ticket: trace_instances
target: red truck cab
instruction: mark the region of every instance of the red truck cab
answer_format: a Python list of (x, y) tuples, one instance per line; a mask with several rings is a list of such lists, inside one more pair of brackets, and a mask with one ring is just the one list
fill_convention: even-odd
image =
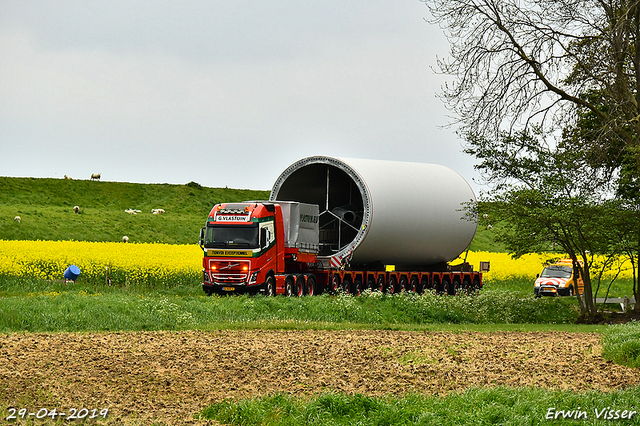
[(287, 290), (285, 271), (304, 271), (308, 265), (314, 263), (318, 245), (312, 245), (305, 251), (287, 242), (297, 239), (298, 228), (303, 229), (305, 224), (300, 225), (300, 221), (317, 222), (317, 215), (299, 214), (299, 203), (242, 202), (244, 203), (225, 203), (214, 206), (207, 219), (206, 226), (200, 232), (200, 245), (204, 252), (203, 263), (203, 289), (207, 294), (252, 293), (261, 292), (268, 295), (295, 290), (296, 279)]

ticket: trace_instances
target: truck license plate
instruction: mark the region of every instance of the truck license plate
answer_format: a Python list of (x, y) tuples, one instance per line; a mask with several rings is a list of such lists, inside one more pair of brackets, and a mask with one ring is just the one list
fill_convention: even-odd
[(223, 287), (222, 290), (225, 291), (234, 291), (235, 289), (235, 287)]

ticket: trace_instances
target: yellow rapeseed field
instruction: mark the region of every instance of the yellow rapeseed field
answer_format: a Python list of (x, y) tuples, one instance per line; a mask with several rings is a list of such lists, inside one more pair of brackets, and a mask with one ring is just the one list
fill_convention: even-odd
[[(479, 252), (473, 252), (469, 251), (466, 261), (478, 268), (481, 261), (490, 261), (490, 271), (483, 276), (487, 280), (501, 280), (516, 276), (520, 276), (530, 278), (534, 277), (542, 271), (543, 267), (549, 260), (561, 258), (561, 255), (548, 253), (540, 254), (531, 254), (525, 255), (518, 259), (514, 259), (507, 253)], [(622, 278), (631, 278), (631, 271), (628, 261), (619, 277)], [(596, 257), (596, 262), (603, 262), (603, 257)], [(609, 276), (612, 274), (611, 269), (605, 276)]]
[(110, 274), (113, 283), (152, 283), (156, 284), (180, 281), (186, 278), (200, 278), (202, 266), (202, 250), (196, 245), (175, 245), (156, 243), (131, 244), (107, 242), (51, 241), (12, 241), (0, 240), (0, 274), (48, 279), (63, 279), (64, 270), (71, 265), (76, 265), (80, 270), (82, 279), (105, 282), (105, 275)]
[[(52, 241), (12, 241), (0, 240), (0, 274), (48, 279), (62, 279), (65, 269), (70, 265), (79, 266), (82, 280), (105, 281), (105, 276), (109, 271), (113, 283), (168, 284), (190, 279), (201, 279), (202, 251), (197, 245), (175, 245), (156, 243), (129, 244), (108, 242)], [(492, 269), (484, 275), (486, 280), (503, 280), (515, 275), (533, 279), (540, 272), (545, 262), (554, 256), (549, 254), (528, 254), (514, 261), (508, 253), (476, 252), (469, 252), (466, 260), (478, 269), (480, 261), (489, 261)], [(622, 273), (621, 277), (630, 278), (631, 272), (627, 270)]]

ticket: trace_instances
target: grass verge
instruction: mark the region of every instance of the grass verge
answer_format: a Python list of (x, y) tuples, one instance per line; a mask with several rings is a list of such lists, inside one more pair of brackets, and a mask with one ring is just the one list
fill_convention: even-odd
[(529, 330), (534, 324), (547, 325), (563, 324), (572, 328), (579, 313), (574, 300), (567, 298), (549, 298), (535, 299), (532, 294), (525, 295), (508, 291), (486, 289), (476, 296), (436, 296), (432, 294), (417, 295), (413, 294), (389, 295), (367, 291), (358, 298), (342, 294), (297, 298), (250, 296), (229, 297), (205, 296), (198, 282), (186, 280), (183, 285), (150, 287), (141, 285), (107, 287), (103, 285), (82, 284), (66, 285), (60, 282), (4, 277), (0, 277), (0, 332), (116, 331), (245, 328), (329, 329), (362, 328), (420, 330), (455, 325), (474, 325), (492, 330), (496, 328), (495, 324), (516, 325)]
[(213, 419), (225, 424), (236, 425), (292, 426), (297, 425), (445, 425), (540, 425), (544, 424), (577, 425), (595, 425), (612, 424), (611, 420), (633, 425), (640, 425), (640, 387), (613, 392), (599, 392), (595, 391), (580, 393), (569, 391), (500, 387), (491, 389), (478, 388), (445, 396), (417, 395), (402, 397), (372, 397), (360, 395), (324, 394), (308, 399), (284, 394), (239, 401), (223, 401), (207, 407), (197, 416), (204, 419)]
[(635, 321), (630, 323), (611, 326), (606, 330), (603, 340), (603, 357), (620, 364), (635, 368), (640, 368), (640, 322)]

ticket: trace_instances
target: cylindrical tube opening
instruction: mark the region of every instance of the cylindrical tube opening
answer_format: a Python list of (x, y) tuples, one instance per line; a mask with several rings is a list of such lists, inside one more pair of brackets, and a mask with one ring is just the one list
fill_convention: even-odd
[(293, 201), (316, 204), (320, 207), (319, 226), (319, 256), (331, 256), (344, 250), (356, 240), (364, 222), (365, 214), (365, 205), (360, 187), (354, 177), (338, 166), (328, 161), (323, 163), (312, 163), (299, 167), (287, 174), (285, 178), (278, 181), (272, 192), (272, 200)]

